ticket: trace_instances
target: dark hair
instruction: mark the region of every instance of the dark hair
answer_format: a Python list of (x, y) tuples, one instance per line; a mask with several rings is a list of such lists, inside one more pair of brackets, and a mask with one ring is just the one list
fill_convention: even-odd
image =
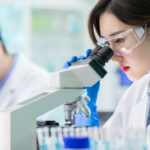
[(150, 0), (99, 0), (95, 6), (92, 10), (89, 16), (88, 24), (88, 28), (90, 36), (95, 45), (97, 44), (97, 42), (95, 32), (95, 30), (99, 37), (100, 36), (100, 32), (99, 19), (102, 13), (106, 12), (105, 11), (109, 12), (113, 14), (120, 20), (126, 24), (132, 25), (143, 26), (147, 23), (149, 28), (150, 20)]

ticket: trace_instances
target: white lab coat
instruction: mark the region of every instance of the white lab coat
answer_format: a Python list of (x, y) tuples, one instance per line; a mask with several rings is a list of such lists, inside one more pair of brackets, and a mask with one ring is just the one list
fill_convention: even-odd
[(130, 86), (122, 97), (116, 109), (116, 110), (110, 119), (105, 123), (104, 127), (115, 127), (132, 128), (145, 128), (146, 126), (147, 119), (149, 110), (149, 106), (150, 104), (148, 100), (147, 94), (148, 82), (150, 82), (150, 74), (147, 74), (141, 79), (133, 83), (131, 87)]
[(48, 84), (48, 72), (47, 72), (34, 64), (28, 60), (22, 55), (19, 55), (15, 66), (8, 79), (3, 87), (0, 91), (0, 111), (4, 110), (11, 106), (23, 101), (30, 97), (42, 92), (47, 92), (48, 90), (49, 85)]

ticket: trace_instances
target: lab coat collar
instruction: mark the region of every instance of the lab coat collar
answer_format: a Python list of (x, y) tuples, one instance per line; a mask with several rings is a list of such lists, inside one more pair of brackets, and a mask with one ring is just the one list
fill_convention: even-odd
[(0, 90), (4, 87), (7, 81), (11, 75), (11, 74), (13, 71), (16, 65), (18, 58), (18, 53), (14, 53), (16, 54), (12, 54), (14, 58), (11, 66), (4, 78), (0, 84)]

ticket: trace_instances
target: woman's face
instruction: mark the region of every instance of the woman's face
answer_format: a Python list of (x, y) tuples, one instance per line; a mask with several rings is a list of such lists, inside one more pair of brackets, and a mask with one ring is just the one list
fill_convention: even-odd
[[(147, 36), (145, 40), (129, 54), (122, 56), (113, 55), (112, 60), (117, 62), (117, 63), (122, 70), (122, 71), (126, 73), (126, 74), (130, 80), (135, 81), (139, 79), (145, 75), (150, 69), (150, 36)], [(133, 26), (125, 24), (112, 14), (108, 12), (104, 12), (100, 17), (99, 23), (100, 25), (101, 36), (106, 37), (108, 37), (114, 34), (119, 33), (126, 30), (131, 28), (135, 28), (135, 26)]]

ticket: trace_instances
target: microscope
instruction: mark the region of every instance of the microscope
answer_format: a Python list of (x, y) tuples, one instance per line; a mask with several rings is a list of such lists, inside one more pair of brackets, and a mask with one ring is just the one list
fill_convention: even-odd
[(0, 139), (1, 143), (0, 146), (0, 150), (37, 150), (36, 135), (36, 118), (46, 113), (60, 105), (65, 104), (65, 115), (66, 125), (70, 125), (73, 124), (72, 114), (73, 108), (78, 107), (86, 116), (90, 116), (90, 111), (88, 107), (87, 108), (87, 103), (89, 99), (86, 95), (86, 90), (82, 87), (89, 87), (93, 85), (104, 77), (107, 73), (105, 69), (103, 68), (106, 62), (112, 57), (114, 53), (110, 48), (106, 47), (102, 48), (98, 46), (92, 51), (90, 56), (86, 59), (73, 64), (72, 66), (67, 69), (52, 73), (50, 73), (49, 77), (49, 81), (50, 89), (48, 92), (39, 94), (24, 101), (0, 113)]
[[(65, 89), (66, 88), (72, 88), (72, 86), (76, 84), (77, 84), (75, 88), (89, 87), (91, 86), (99, 80), (103, 78), (107, 73), (107, 71), (103, 68), (106, 62), (108, 62), (111, 57), (113, 56), (113, 52), (110, 48), (106, 47), (100, 48), (102, 47), (98, 46), (91, 52), (90, 56), (86, 59), (77, 61), (71, 65), (70, 70), (76, 66), (80, 68), (82, 67), (82, 70), (78, 72), (74, 73), (76, 72), (73, 73), (73, 71), (69, 74), (67, 69), (67, 72), (62, 72), (65, 74), (66, 80), (62, 79), (63, 85), (68, 83), (70, 84), (71, 82), (71, 85), (66, 85)], [(90, 117), (91, 113), (90, 110), (87, 105), (90, 100), (90, 99), (87, 95), (87, 93), (84, 94), (80, 96), (79, 96), (77, 100), (71, 103), (66, 103), (64, 106), (64, 115), (66, 123), (65, 125), (67, 126), (74, 125), (74, 116), (76, 112), (77, 108), (81, 111), (84, 116), (89, 117)], [(73, 80), (71, 79), (69, 79), (73, 77), (75, 79), (75, 77), (77, 77), (76, 82), (75, 80), (73, 85), (72, 84)], [(59, 76), (62, 77), (62, 75)], [(58, 86), (57, 84), (56, 88)]]

